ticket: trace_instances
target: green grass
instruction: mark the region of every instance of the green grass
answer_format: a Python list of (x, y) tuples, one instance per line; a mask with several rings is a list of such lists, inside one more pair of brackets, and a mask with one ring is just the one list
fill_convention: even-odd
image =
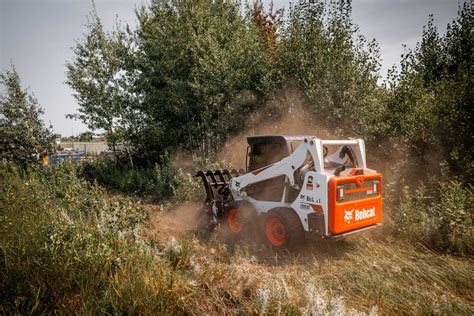
[(268, 314), (362, 314), (470, 314), (474, 313), (473, 258), (442, 255), (421, 246), (387, 236), (385, 229), (369, 237), (358, 237), (339, 243), (313, 242), (296, 253), (278, 252), (260, 245), (241, 244), (230, 247), (217, 242), (216, 237), (188, 232), (172, 237), (155, 232), (148, 219), (163, 216), (167, 208), (149, 214), (138, 199), (116, 195), (112, 197), (96, 185), (77, 177), (77, 170), (71, 165), (24, 171), (0, 169), (0, 313), (65, 313), (199, 314), (224, 314), (245, 313)]

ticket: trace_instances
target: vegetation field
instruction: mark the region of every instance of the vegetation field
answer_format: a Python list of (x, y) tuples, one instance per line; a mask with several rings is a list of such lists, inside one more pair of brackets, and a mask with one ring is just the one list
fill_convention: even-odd
[(473, 312), (473, 258), (441, 255), (419, 244), (396, 238), (387, 229), (339, 242), (313, 241), (295, 252), (277, 251), (246, 240), (234, 245), (225, 245), (213, 234), (204, 234), (196, 230), (189, 218), (195, 216), (196, 204), (160, 206), (141, 202), (138, 198), (113, 194), (77, 176), (79, 170), (72, 165), (24, 171), (2, 170), (1, 177), (0, 207), (1, 289), (0, 305), (3, 313), (21, 312), (36, 313), (61, 313), (220, 314), (224, 313), (291, 314), (469, 314)]

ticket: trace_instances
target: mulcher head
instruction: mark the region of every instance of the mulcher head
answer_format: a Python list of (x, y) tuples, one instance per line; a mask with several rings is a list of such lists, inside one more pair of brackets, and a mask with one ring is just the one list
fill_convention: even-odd
[(209, 170), (205, 171), (200, 170), (195, 175), (195, 177), (201, 177), (206, 192), (205, 209), (212, 218), (212, 223), (216, 223), (218, 218), (222, 216), (227, 205), (232, 199), (229, 188), (229, 183), (232, 178), (239, 176), (239, 172), (234, 169), (229, 170), (225, 169), (223, 170), (219, 170), (213, 171)]

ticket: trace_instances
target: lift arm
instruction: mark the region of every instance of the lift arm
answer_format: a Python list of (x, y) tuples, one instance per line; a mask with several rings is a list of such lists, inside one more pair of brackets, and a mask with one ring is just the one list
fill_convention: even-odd
[(230, 183), (230, 190), (240, 195), (241, 190), (251, 184), (284, 175), (288, 178), (291, 185), (295, 184), (294, 172), (304, 164), (308, 153), (310, 154), (313, 161), (316, 172), (323, 172), (323, 156), (321, 139), (315, 138), (304, 138), (303, 141), (291, 155), (271, 165), (269, 165), (238, 177), (232, 179)]

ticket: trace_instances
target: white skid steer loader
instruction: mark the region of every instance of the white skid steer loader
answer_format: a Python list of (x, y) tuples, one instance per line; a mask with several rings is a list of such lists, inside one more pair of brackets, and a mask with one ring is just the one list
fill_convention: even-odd
[(342, 140), (324, 140), (310, 136), (254, 136), (247, 137), (248, 145), (246, 160), (247, 173), (242, 174), (234, 170), (200, 171), (195, 175), (202, 178), (207, 194), (205, 211), (211, 228), (219, 224), (229, 235), (239, 238), (259, 231), (269, 244), (277, 248), (295, 248), (306, 239), (316, 238), (339, 238), (373, 228), (381, 224), (382, 218), (382, 176), (375, 171), (367, 168), (364, 141), (360, 139)]

